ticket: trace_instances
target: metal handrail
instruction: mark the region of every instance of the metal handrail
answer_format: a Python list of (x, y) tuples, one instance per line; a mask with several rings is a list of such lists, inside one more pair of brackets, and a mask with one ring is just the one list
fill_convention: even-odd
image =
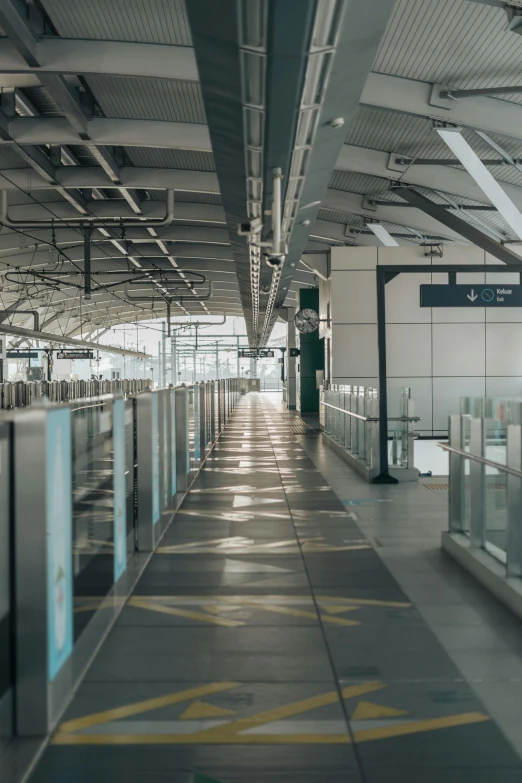
[(447, 451), (496, 469), (503, 472), (514, 476), (518, 478), (522, 478), (522, 472), (505, 465), (493, 461), (451, 446), (445, 443), (440, 442), (435, 445)]
[[(354, 413), (354, 412), (338, 407), (320, 400), (320, 404), (338, 411), (358, 419), (369, 422), (378, 422), (380, 421), (379, 417), (369, 417)], [(413, 422), (422, 421), (421, 417), (388, 417), (388, 421)]]

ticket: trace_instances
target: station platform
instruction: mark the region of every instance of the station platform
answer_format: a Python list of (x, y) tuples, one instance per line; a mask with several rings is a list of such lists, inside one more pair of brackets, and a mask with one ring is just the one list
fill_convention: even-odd
[(278, 395), (252, 394), (244, 395), (92, 665), (30, 779), (32, 783), (153, 782), (188, 783), (210, 779), (230, 783), (440, 783), (517, 783), (521, 780), (522, 688), (522, 628), (516, 620), (438, 550), (446, 517), (445, 488), (432, 479), (420, 484), (386, 487), (368, 485), (327, 448), (316, 431), (281, 406)]

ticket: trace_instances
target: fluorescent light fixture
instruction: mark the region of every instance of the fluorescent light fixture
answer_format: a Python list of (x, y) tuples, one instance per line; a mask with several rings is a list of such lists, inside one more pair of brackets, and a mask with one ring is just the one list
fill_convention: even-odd
[(242, 70), (243, 103), (248, 106), (263, 108), (265, 97), (265, 66), (266, 62), (265, 55), (259, 53), (246, 50), (241, 50), (240, 54)]
[(460, 129), (438, 128), (438, 133), (459, 160), (489, 200), (497, 209), (517, 236), (522, 240), (522, 215), (518, 209), (481, 161), (461, 134)]
[(124, 255), (128, 255), (128, 253), (127, 249), (122, 243), (115, 239), (110, 240), (114, 246)]
[(399, 244), (390, 234), (382, 224), (378, 223), (366, 223), (366, 227), (371, 230), (384, 246), (399, 246)]
[(168, 259), (173, 267), (176, 268), (179, 266), (173, 256), (169, 255), (168, 258)]
[(157, 240), (157, 243), (160, 248), (164, 254), (168, 255), (168, 248), (166, 244), (161, 240)]

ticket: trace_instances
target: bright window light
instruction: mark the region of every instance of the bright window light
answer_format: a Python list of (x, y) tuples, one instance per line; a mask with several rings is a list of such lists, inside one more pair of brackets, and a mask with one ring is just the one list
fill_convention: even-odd
[(383, 225), (379, 223), (367, 223), (366, 225), (368, 229), (370, 229), (381, 242), (385, 246), (399, 246), (399, 243), (394, 239)]
[(516, 235), (522, 240), (522, 215), (518, 209), (481, 161), (461, 134), (460, 129), (441, 128), (436, 130), (462, 164), (488, 199), (497, 209)]

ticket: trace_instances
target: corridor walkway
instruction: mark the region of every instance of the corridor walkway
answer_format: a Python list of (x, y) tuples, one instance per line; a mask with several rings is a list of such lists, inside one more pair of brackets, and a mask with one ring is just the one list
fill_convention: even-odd
[(196, 774), (228, 783), (521, 783), (522, 762), (454, 663), (357, 525), (349, 504), (342, 504), (311, 458), (318, 436), (293, 415), (280, 411), (263, 395), (250, 394), (243, 398), (89, 671), (52, 742), (30, 780), (34, 783), (190, 783)]

